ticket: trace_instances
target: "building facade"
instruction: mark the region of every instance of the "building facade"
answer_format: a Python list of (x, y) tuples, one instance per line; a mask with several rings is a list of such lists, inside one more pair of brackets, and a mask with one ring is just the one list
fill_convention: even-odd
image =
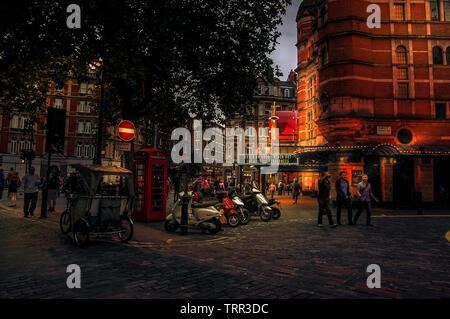
[[(87, 82), (79, 83), (74, 79), (68, 79), (66, 83), (62, 89), (56, 89), (54, 85), (51, 86), (47, 95), (47, 104), (49, 108), (65, 109), (66, 113), (64, 154), (52, 154), (52, 164), (60, 168), (63, 176), (71, 172), (70, 163), (92, 164), (96, 151), (97, 136), (96, 131), (98, 119), (98, 115), (95, 110), (93, 98), (97, 89), (95, 82)], [(45, 176), (47, 168), (47, 155), (45, 151), (46, 133), (44, 125), (35, 124), (31, 126), (28, 122), (28, 114), (19, 114), (9, 118), (0, 115), (0, 146), (1, 166), (7, 171), (12, 167), (19, 172), (19, 176), (23, 176), (26, 170), (25, 163), (20, 157), (21, 150), (32, 149), (36, 156), (32, 164), (35, 168), (38, 175)], [(107, 137), (103, 139), (102, 160), (102, 165), (110, 165), (121, 166), (121, 159), (127, 145), (119, 141), (116, 127), (106, 127)], [(136, 148), (143, 143), (142, 136), (138, 133), (135, 140)], [(45, 124), (46, 118), (42, 116), (41, 123)]]
[[(262, 80), (258, 82), (257, 89), (254, 96), (254, 103), (250, 110), (250, 114), (237, 116), (228, 121), (227, 127), (239, 127), (245, 130), (247, 136), (245, 141), (247, 155), (243, 157), (240, 161), (236, 158), (237, 162), (244, 162), (248, 163), (241, 165), (240, 170), (243, 179), (260, 181), (260, 166), (256, 163), (250, 164), (249, 156), (252, 154), (257, 154), (260, 150), (252, 148), (249, 142), (249, 137), (256, 137), (258, 141), (261, 136), (265, 137), (270, 145), (269, 130), (275, 124), (279, 129), (280, 137), (279, 150), (280, 168), (279, 173), (266, 178), (266, 181), (272, 180), (276, 182), (284, 179), (285, 181), (292, 180), (293, 176), (297, 174), (295, 163), (289, 163), (289, 154), (293, 154), (297, 148), (298, 134), (297, 101), (296, 90), (297, 86), (296, 81), (296, 73), (291, 71), (286, 82), (276, 79), (272, 83), (268, 83)], [(235, 166), (225, 164), (225, 174), (228, 178), (240, 169)], [(277, 118), (275, 122), (271, 119), (274, 114)], [(254, 131), (248, 129), (254, 127)], [(270, 153), (269, 149), (264, 153)], [(236, 148), (235, 155), (238, 153)]]
[[(300, 5), (297, 15), (298, 89), (297, 93), (300, 118), (300, 139), (297, 154), (304, 162), (314, 166), (317, 171), (327, 169), (336, 177), (343, 169), (352, 180), (353, 191), (362, 173), (368, 174), (376, 193), (383, 201), (404, 204), (419, 200), (426, 202), (448, 202), (450, 174), (450, 56), (450, 1), (434, 0), (383, 0), (304, 0)], [(367, 22), (370, 15), (368, 7), (375, 4), (380, 9), (381, 19), (379, 28), (370, 26)]]

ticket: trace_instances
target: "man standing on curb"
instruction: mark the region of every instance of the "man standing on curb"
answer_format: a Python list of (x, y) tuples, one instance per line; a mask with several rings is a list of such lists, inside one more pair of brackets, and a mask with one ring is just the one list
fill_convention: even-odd
[(379, 201), (372, 192), (371, 185), (368, 181), (368, 175), (364, 174), (362, 178), (362, 181), (358, 184), (357, 188), (357, 192), (359, 199), (360, 203), (360, 207), (357, 212), (353, 222), (356, 226), (357, 221), (361, 214), (364, 209), (366, 210), (366, 226), (373, 226), (371, 223), (371, 199), (375, 200), (378, 204)]
[(335, 182), (335, 187), (337, 195), (336, 201), (337, 206), (336, 217), (338, 225), (342, 225), (341, 222), (341, 211), (343, 206), (347, 208), (348, 216), (348, 225), (353, 225), (352, 216), (351, 196), (350, 192), (349, 183), (346, 177), (346, 172), (341, 170), (339, 179)]
[[(31, 166), (29, 173), (23, 178), (24, 196), (24, 217), (29, 217), (29, 215), (33, 216), (36, 206), (38, 198), (38, 186), (40, 183), (40, 178), (35, 174), (35, 168)], [(31, 201), (31, 206), (29, 205)]]
[(318, 201), (319, 207), (318, 226), (322, 228), (322, 220), (323, 214), (326, 214), (328, 218), (329, 224), (332, 228), (336, 227), (337, 225), (333, 223), (330, 206), (331, 186), (330, 180), (331, 175), (327, 172), (325, 172), (322, 178), (319, 182), (319, 188)]

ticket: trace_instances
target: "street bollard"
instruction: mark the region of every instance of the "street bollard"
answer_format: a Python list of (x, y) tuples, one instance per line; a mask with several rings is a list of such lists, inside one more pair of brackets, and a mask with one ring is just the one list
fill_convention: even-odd
[(182, 205), (181, 220), (181, 224), (180, 226), (182, 235), (186, 235), (188, 232), (188, 212), (189, 196), (185, 193), (182, 197)]

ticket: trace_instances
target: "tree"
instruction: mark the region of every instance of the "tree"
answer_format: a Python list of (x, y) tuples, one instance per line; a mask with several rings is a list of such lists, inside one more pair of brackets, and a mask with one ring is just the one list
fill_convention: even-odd
[[(162, 127), (181, 123), (190, 115), (210, 121), (220, 120), (237, 112), (241, 105), (251, 100), (256, 84), (256, 79), (261, 77), (270, 79), (273, 75), (272, 60), (267, 56), (273, 51), (279, 34), (275, 29), (291, 0), (246, 1), (234, 0), (179, 0), (157, 1), (128, 0), (122, 1), (77, 1), (81, 8), (81, 29), (70, 29), (66, 27), (66, 8), (69, 2), (27, 0), (13, 6), (9, 3), (1, 5), (0, 63), (2, 75), (9, 74), (9, 80), (2, 82), (2, 92), (9, 92), (8, 96), (2, 95), (3, 103), (21, 95), (11, 89), (25, 90), (26, 83), (15, 83), (14, 73), (22, 75), (38, 75), (30, 80), (45, 74), (51, 80), (67, 73), (67, 65), (58, 62), (61, 57), (69, 57), (74, 64), (74, 73), (80, 77), (89, 63), (102, 57), (105, 82), (110, 84), (108, 94), (122, 117), (133, 120), (158, 115)], [(37, 96), (41, 96), (47, 81), (37, 81), (42, 84)], [(22, 63), (28, 61), (34, 62), (28, 66)]]

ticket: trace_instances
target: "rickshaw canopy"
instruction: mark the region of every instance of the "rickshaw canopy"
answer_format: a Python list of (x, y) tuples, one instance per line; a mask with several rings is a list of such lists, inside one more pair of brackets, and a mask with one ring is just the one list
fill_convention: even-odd
[(104, 166), (92, 165), (70, 164), (73, 168), (79, 171), (82, 178), (85, 183), (85, 187), (88, 192), (88, 195), (95, 195), (98, 187), (103, 176), (110, 175), (117, 175), (123, 177), (127, 177), (127, 186), (130, 197), (134, 197), (133, 172), (127, 169), (115, 166)]

